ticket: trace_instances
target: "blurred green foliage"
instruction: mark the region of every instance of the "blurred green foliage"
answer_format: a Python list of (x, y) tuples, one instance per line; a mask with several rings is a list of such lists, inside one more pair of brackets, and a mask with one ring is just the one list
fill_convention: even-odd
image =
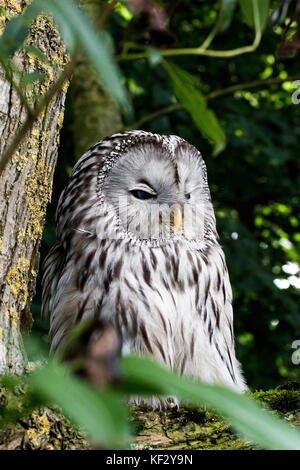
[[(226, 136), (226, 146), (221, 153), (213, 154), (211, 145), (203, 136), (196, 123), (192, 121), (187, 104), (181, 101), (184, 108), (175, 105), (173, 112), (162, 113), (155, 119), (145, 121), (141, 128), (154, 132), (179, 135), (196, 146), (205, 158), (221, 243), (225, 251), (234, 294), (235, 327), (237, 355), (243, 366), (248, 383), (253, 388), (271, 388), (290, 378), (299, 377), (299, 366), (292, 363), (292, 342), (300, 337), (299, 286), (295, 280), (299, 272), (293, 275), (282, 268), (289, 263), (300, 263), (300, 171), (299, 149), (300, 127), (300, 106), (292, 103), (291, 96), (294, 90), (290, 82), (239, 90), (209, 100), (208, 106), (213, 112)], [(157, 38), (148, 38), (149, 59), (124, 61), (120, 62), (135, 112), (134, 119), (124, 124), (130, 126), (151, 114), (176, 103), (176, 98), (182, 100), (180, 87), (176, 89), (166, 70), (182, 70), (197, 83), (199, 98), (217, 90), (258, 80), (277, 78), (282, 79), (299, 73), (299, 62), (294, 58), (278, 59), (276, 53), (285, 24), (290, 20), (287, 16), (284, 24), (266, 27), (259, 47), (256, 52), (229, 58), (216, 58), (186, 55), (163, 58), (168, 65), (164, 66), (158, 49)], [(219, 2), (181, 0), (172, 7), (171, 2), (160, 2), (167, 9), (173, 10), (166, 26), (176, 48), (193, 47), (203, 42), (215, 23), (219, 9)], [(55, 240), (55, 227), (54, 214), (59, 195), (75, 162), (74, 151), (73, 118), (70, 104), (67, 98), (65, 119), (62, 134), (59, 158), (55, 178), (52, 204), (49, 208), (42, 244), (42, 260)], [(106, 28), (114, 39), (116, 52), (122, 53), (125, 38), (145, 46), (144, 34), (145, 24), (139, 15), (133, 16), (122, 1), (107, 23)], [(236, 4), (231, 23), (221, 34), (217, 34), (213, 42), (213, 50), (229, 50), (253, 42), (253, 30), (244, 21), (241, 11)], [(40, 283), (32, 309), (35, 315), (34, 328), (45, 343), (48, 325), (39, 319), (40, 305)], [(183, 87), (185, 78), (183, 72), (179, 77)], [(285, 279), (282, 284), (274, 283), (274, 279)], [(275, 0), (269, 13), (279, 4)]]
[[(121, 366), (123, 373), (122, 381), (115, 388), (97, 389), (89, 386), (70, 373), (69, 368), (59, 363), (53, 358), (45, 365), (25, 376), (19, 377), (6, 376), (0, 379), (0, 429), (29, 415), (32, 411), (44, 406), (58, 406), (77, 428), (86, 433), (95, 448), (119, 449), (127, 448), (132, 440), (133, 429), (129, 422), (124, 404), (132, 394), (147, 397), (153, 394), (163, 396), (177, 396), (184, 404), (203, 406), (203, 402), (216, 412), (222, 414), (231, 424), (236, 432), (264, 449), (289, 450), (300, 449), (300, 433), (283, 420), (278, 419), (251, 398), (233, 391), (228, 388), (200, 383), (181, 377), (148, 359), (139, 357), (128, 356), (121, 359)], [(296, 392), (294, 401), (300, 399)]]

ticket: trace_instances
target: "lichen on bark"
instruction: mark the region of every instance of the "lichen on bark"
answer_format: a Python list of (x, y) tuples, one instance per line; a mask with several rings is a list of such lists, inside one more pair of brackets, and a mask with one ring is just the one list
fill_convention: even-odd
[(58, 408), (39, 407), (28, 415), (25, 412), (26, 407), (25, 388), (18, 386), (13, 390), (8, 390), (0, 385), (0, 416), (5, 415), (5, 412), (10, 410), (17, 411), (18, 415), (18, 420), (6, 424), (4, 428), (0, 430), (0, 450), (65, 450), (88, 449), (90, 446), (85, 435), (73, 426), (68, 419), (64, 417)]
[[(65, 96), (67, 85), (57, 93), (29, 131), (5, 168), (0, 179), (0, 350), (0, 374), (11, 373), (23, 374), (26, 366), (26, 359), (21, 336), (21, 328), (29, 330), (32, 323), (30, 304), (35, 291), (35, 283), (39, 262), (39, 248), (45, 217), (46, 207), (51, 198), (53, 174), (56, 162), (60, 128), (62, 124)], [(43, 73), (44, 77), (23, 90), (28, 101), (32, 105), (36, 95), (44, 95), (57, 78), (69, 59), (52, 19), (44, 14), (36, 19), (31, 28), (26, 43), (40, 48), (50, 61), (45, 63), (31, 53), (21, 49), (13, 57), (14, 63), (23, 74), (36, 71)], [(4, 70), (0, 67), (0, 157), (4, 154), (27, 116), (26, 110), (13, 85), (8, 81)], [(30, 1), (14, 0), (1, 0), (0, 35), (6, 23), (13, 15), (20, 14)]]

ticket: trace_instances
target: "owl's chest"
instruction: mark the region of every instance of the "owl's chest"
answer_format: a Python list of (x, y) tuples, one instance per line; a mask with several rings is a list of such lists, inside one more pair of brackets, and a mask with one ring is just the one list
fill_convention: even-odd
[(169, 337), (176, 337), (178, 330), (189, 328), (197, 323), (199, 318), (199, 309), (202, 303), (208, 276), (206, 264), (197, 250), (192, 251), (184, 246), (168, 246), (170, 247), (158, 248), (138, 249), (122, 260), (122, 267), (118, 266), (118, 276), (115, 276), (110, 284), (109, 292), (103, 304), (102, 313), (106, 316), (114, 315), (118, 324), (131, 335), (136, 335), (140, 331), (150, 331), (155, 335), (163, 334)]

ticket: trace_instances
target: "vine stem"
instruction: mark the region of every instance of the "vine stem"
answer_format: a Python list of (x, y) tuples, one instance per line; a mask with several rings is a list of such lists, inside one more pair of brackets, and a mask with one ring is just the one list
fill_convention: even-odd
[[(238, 48), (224, 51), (207, 49), (218, 30), (214, 27), (213, 29), (201, 46), (192, 48), (185, 48), (161, 50), (161, 55), (164, 57), (186, 55), (198, 55), (219, 58), (228, 58), (252, 52), (256, 50), (260, 43), (262, 34), (261, 33), (260, 17), (257, 0), (252, 0), (253, 4), (253, 11), (255, 32), (255, 36), (252, 44)], [(148, 58), (148, 51), (143, 52), (131, 53), (123, 53), (115, 58), (120, 61), (141, 59)]]

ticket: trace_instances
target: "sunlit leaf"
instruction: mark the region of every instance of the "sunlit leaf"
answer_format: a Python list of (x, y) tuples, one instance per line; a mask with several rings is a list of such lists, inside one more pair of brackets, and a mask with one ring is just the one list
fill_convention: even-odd
[(226, 141), (226, 137), (213, 111), (207, 108), (207, 104), (205, 99), (197, 86), (196, 79), (187, 72), (169, 62), (164, 61), (163, 64), (170, 77), (176, 98), (191, 115), (197, 127), (205, 137), (213, 143), (215, 155), (221, 152), (225, 147)]

